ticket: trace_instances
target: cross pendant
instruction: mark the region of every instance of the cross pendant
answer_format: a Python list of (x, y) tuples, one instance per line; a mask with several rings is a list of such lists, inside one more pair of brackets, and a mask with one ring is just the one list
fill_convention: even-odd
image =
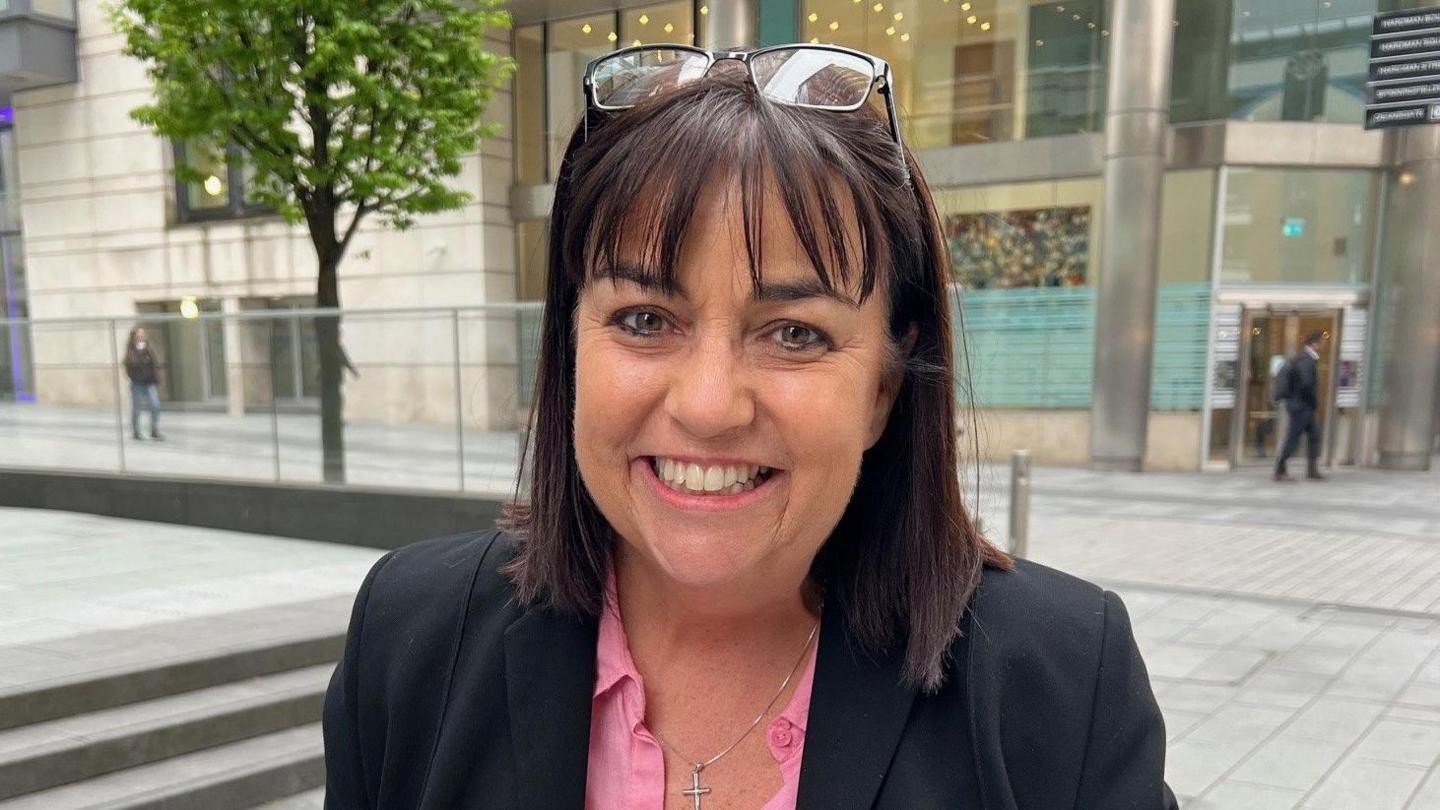
[(694, 798), (694, 810), (701, 810), (702, 796), (711, 792), (711, 788), (707, 787), (702, 787), (700, 783), (700, 773), (703, 766), (698, 764), (693, 766), (692, 777), (692, 787), (681, 791), (682, 795)]

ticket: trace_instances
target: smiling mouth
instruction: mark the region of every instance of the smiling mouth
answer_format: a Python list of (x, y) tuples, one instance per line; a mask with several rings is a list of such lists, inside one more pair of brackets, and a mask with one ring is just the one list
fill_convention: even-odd
[(652, 457), (648, 460), (661, 483), (677, 492), (693, 495), (718, 495), (737, 494), (753, 490), (769, 479), (776, 472), (771, 468), (758, 465), (721, 465), (703, 466), (662, 457)]

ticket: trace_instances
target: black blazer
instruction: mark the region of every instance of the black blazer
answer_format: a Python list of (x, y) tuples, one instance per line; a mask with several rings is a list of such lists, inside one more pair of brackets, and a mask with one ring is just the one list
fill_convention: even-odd
[[(841, 613), (827, 608), (822, 625), (799, 787), (798, 810), (843, 810), (847, 808), (1038, 810), (1054, 808), (1158, 810), (1177, 806), (1162, 780), (1165, 740), (1162, 720), (1119, 597), (1076, 579), (1022, 560), (1013, 572), (987, 571), (961, 636), (954, 644), (952, 669), (941, 691), (927, 696), (901, 685), (899, 651), (874, 660), (852, 653)], [(511, 585), (498, 568), (514, 554), (510, 539), (494, 531), (428, 541), (393, 551), (375, 564), (358, 594), (344, 655), (331, 681), (324, 708), (328, 809), (349, 810), (520, 808), (554, 810), (583, 807), (598, 623), (514, 605)]]
[(1286, 392), (1287, 405), (1294, 410), (1316, 410), (1318, 406), (1318, 361), (1303, 350), (1289, 360), (1283, 372), (1290, 375)]

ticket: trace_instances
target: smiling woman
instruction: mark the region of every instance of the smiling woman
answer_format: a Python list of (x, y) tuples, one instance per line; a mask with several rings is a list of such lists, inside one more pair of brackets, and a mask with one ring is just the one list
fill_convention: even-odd
[(1164, 729), (1123, 608), (1112, 593), (998, 552), (977, 531), (960, 496), (946, 249), (928, 189), (901, 141), (893, 104), (880, 111), (893, 80), (883, 60), (842, 49), (801, 45), (721, 55), (675, 45), (625, 50), (596, 60), (586, 72), (588, 113), (568, 145), (556, 187), (528, 501), (513, 508), (508, 529), (422, 543), (387, 555), (361, 587), (343, 660), (332, 681), (325, 712), (330, 807), (737, 808), (1174, 807), (1163, 781)]

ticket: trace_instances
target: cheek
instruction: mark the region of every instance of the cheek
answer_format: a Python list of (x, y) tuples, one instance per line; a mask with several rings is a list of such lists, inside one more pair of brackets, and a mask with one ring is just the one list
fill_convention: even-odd
[(627, 362), (623, 350), (602, 338), (582, 334), (577, 342), (576, 367), (576, 400), (574, 425), (577, 454), (581, 462), (623, 455), (628, 442), (637, 432), (653, 408), (653, 375), (645, 373), (642, 364)]
[(859, 365), (839, 369), (827, 374), (796, 374), (787, 379), (772, 381), (763, 395), (766, 408), (794, 459), (798, 485), (807, 480), (843, 499), (848, 497), (868, 441), (870, 423), (875, 397), (875, 380)]

